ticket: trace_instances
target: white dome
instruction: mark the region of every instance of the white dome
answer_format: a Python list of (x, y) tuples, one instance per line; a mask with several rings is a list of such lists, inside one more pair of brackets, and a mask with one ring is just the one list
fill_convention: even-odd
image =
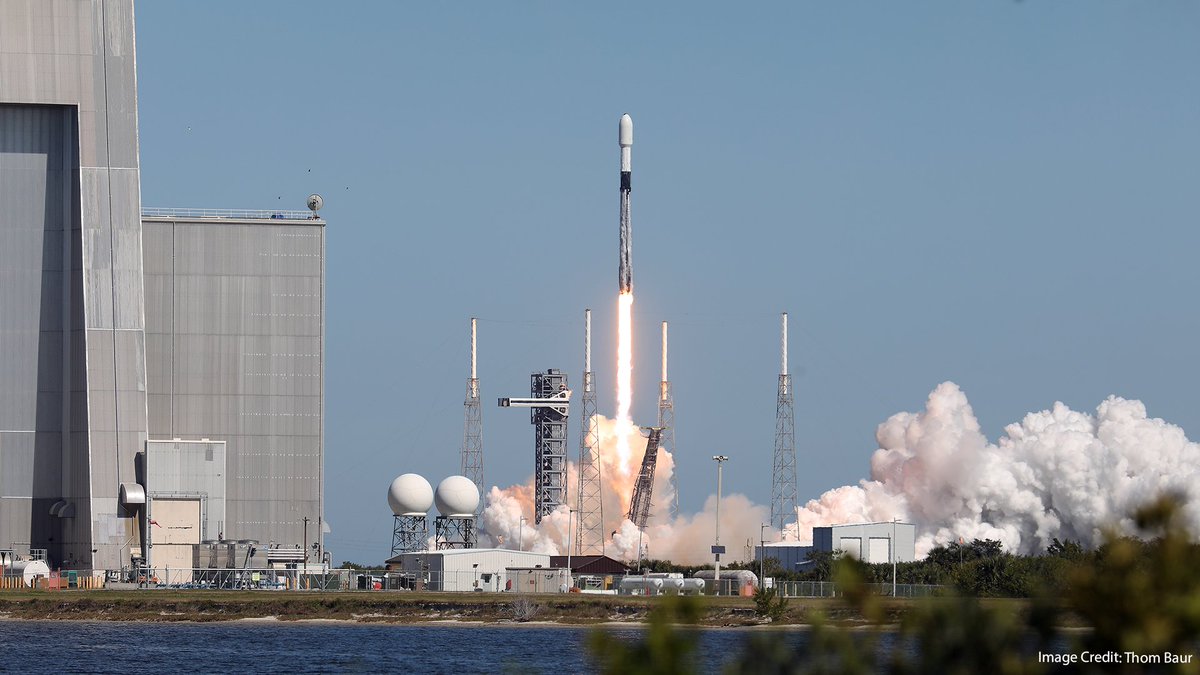
[(429, 482), (421, 476), (413, 473), (406, 473), (393, 480), (388, 491), (388, 501), (394, 515), (423, 515), (428, 512), (433, 502), (433, 491)]
[(444, 479), (437, 488), (434, 498), (437, 509), (442, 516), (472, 516), (479, 503), (480, 496), (475, 484), (465, 476), (457, 475)]

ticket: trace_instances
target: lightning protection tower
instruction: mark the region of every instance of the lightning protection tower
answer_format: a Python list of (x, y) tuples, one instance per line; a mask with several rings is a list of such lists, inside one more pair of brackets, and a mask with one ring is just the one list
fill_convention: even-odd
[(794, 405), (790, 374), (788, 372), (787, 343), (787, 313), (782, 313), (781, 318), (781, 373), (778, 380), (775, 445), (773, 472), (771, 511), (771, 526), (782, 532), (784, 525), (796, 517), (797, 488), (796, 483), (796, 461), (794, 423)]
[[(463, 441), (461, 451), (461, 473), (473, 482), (481, 495), (485, 494), (484, 475), (481, 406), (479, 396), (479, 383), (477, 375), (477, 318), (471, 318), (470, 353), (470, 376), (467, 382), (464, 410), (465, 415)], [(484, 502), (481, 498), (475, 512), (476, 517), (481, 514)]]
[(560, 506), (566, 503), (566, 449), (570, 391), (567, 387), (567, 375), (556, 369), (550, 369), (543, 373), (532, 373), (531, 378), (531, 398), (500, 398), (497, 403), (501, 407), (531, 407), (531, 421), (535, 428), (535, 493), (534, 498), (535, 522), (540, 523), (543, 517), (553, 512)]
[(659, 447), (671, 455), (675, 463), (674, 470), (670, 476), (669, 483), (671, 491), (670, 514), (672, 520), (678, 516), (679, 509), (678, 478), (679, 457), (675, 454), (674, 421), (674, 413), (673, 396), (669, 379), (667, 366), (668, 358), (668, 322), (662, 321), (662, 354), (661, 358), (662, 374), (658, 411), (658, 427), (663, 429)]
[(575, 545), (577, 555), (604, 555), (605, 541), (603, 526), (602, 490), (599, 457), (599, 438), (596, 427), (597, 404), (594, 377), (591, 367), (591, 309), (585, 309), (584, 364), (582, 406), (582, 419), (578, 466), (578, 527)]

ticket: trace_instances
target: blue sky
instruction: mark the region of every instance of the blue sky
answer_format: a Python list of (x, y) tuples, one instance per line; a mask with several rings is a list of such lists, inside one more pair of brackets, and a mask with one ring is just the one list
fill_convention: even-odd
[(1196, 352), (1200, 186), (1200, 4), (1176, 0), (1149, 3), (1090, 1), (847, 3), (642, 3), (156, 2), (136, 4), (143, 205), (147, 207), (301, 208), (310, 191), (324, 194), (327, 237), (326, 497), (335, 559), (383, 560), (391, 542), (385, 491), (392, 477), (412, 470), (435, 481), (458, 470), (469, 317), (479, 316), (487, 481), (507, 487), (532, 473), (532, 430), (524, 413), (494, 408), (495, 397), (526, 392), (529, 372), (554, 367), (581, 379), (583, 309), (592, 307), (601, 413), (613, 412), (617, 250), (617, 119), (625, 111), (634, 117), (635, 419), (654, 422), (659, 321), (670, 321), (682, 508), (692, 512), (716, 489), (712, 453), (728, 454), (725, 487), (767, 504), (773, 443), (779, 311), (790, 312), (801, 499), (867, 476), (876, 426), (894, 412), (921, 409), (928, 391), (947, 378), (964, 387), (990, 439), (1025, 413), (1061, 402), (1088, 411), (1110, 393), (1145, 401), (1150, 413), (1195, 432), (1200, 423)]

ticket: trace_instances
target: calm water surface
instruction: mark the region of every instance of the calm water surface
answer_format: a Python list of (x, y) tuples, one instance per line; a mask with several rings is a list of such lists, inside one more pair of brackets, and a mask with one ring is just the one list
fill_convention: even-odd
[[(594, 671), (585, 646), (590, 629), (571, 627), (414, 626), (290, 623), (153, 624), (114, 622), (1, 621), (0, 626), (0, 669), (8, 672), (165, 673), (320, 673), (343, 672), (479, 673), (513, 672), (566, 674)], [(706, 672), (718, 672), (740, 649), (753, 633), (741, 630), (703, 630), (699, 641), (702, 666)], [(774, 634), (797, 647), (807, 641), (807, 633), (791, 631)], [(616, 628), (613, 633), (633, 640), (641, 635), (640, 628)]]

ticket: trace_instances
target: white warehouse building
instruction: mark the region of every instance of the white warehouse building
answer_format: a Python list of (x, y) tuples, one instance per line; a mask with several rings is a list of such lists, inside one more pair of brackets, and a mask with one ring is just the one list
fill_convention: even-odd
[(550, 554), (506, 549), (485, 549), (471, 548), (401, 553), (387, 560), (388, 569), (393, 573), (399, 572), (421, 584), (427, 591), (470, 592), (476, 589), (487, 592), (510, 590), (508, 570), (550, 569)]
[(756, 547), (756, 560), (763, 558), (774, 558), (787, 571), (802, 571), (811, 553), (839, 551), (868, 563), (892, 563), (894, 554), (896, 562), (912, 562), (915, 558), (915, 525), (911, 523), (894, 522), (878, 522), (872, 523), (846, 524), (812, 528), (812, 545), (801, 545), (793, 541), (771, 543), (763, 547)]

